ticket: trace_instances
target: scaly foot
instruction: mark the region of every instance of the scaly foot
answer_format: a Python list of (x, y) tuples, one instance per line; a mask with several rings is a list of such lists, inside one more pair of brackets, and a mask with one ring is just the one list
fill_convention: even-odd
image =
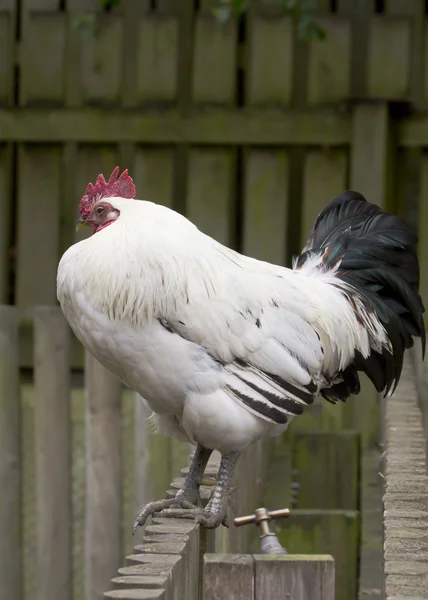
[(229, 527), (229, 523), (227, 514), (219, 513), (214, 513), (206, 508), (204, 509), (200, 507), (188, 508), (183, 506), (182, 508), (169, 507), (162, 510), (162, 511), (156, 515), (163, 518), (177, 518), (194, 519), (196, 524), (198, 523), (205, 528), (210, 529), (216, 528), (222, 524), (226, 527)]
[(143, 526), (150, 515), (161, 512), (167, 509), (171, 509), (175, 507), (188, 510), (198, 510), (199, 507), (192, 503), (188, 498), (183, 496), (176, 498), (178, 497), (151, 502), (141, 507), (138, 512), (135, 519), (132, 530), (133, 536), (138, 526)]

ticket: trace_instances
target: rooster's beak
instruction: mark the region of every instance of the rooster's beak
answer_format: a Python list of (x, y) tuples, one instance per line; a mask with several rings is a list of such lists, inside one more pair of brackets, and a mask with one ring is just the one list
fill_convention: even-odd
[(84, 217), (80, 217), (77, 222), (76, 227), (76, 231), (78, 231), (85, 226), (89, 225), (88, 224)]

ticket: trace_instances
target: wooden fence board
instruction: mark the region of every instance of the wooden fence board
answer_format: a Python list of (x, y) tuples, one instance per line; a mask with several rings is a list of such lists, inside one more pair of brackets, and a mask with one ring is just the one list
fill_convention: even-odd
[(22, 521), (21, 511), (22, 493), (21, 429), (20, 391), (19, 386), (19, 369), (17, 316), (14, 308), (1, 306), (0, 312), (0, 475), (1, 502), (0, 507), (0, 597), (18, 600), (23, 600)]
[(4, 105), (9, 105), (13, 104), (14, 96), (14, 70), (16, 46), (15, 41), (15, 34), (16, 4), (15, 0), (0, 3), (0, 103)]
[(340, 509), (357, 510), (359, 506), (360, 446), (358, 433), (343, 431), (341, 432), (324, 432), (298, 433), (294, 434), (293, 447), (293, 465), (294, 481), (298, 482), (299, 488), (296, 505), (300, 509)]
[(70, 478), (71, 473), (70, 404), (69, 328), (59, 308), (55, 307), (49, 308), (35, 308), (35, 391), (36, 395), (35, 414), (35, 429), (37, 481), (37, 529), (38, 541), (37, 564), (37, 597), (42, 600), (52, 597), (71, 600), (71, 547), (70, 524), (72, 520)]
[(269, 19), (260, 15), (254, 15), (249, 22), (248, 43), (247, 83), (245, 94), (245, 102), (252, 105), (266, 104), (287, 106), (291, 101), (292, 87), (293, 43), (292, 23), (290, 19), (282, 16)]
[(234, 168), (234, 154), (232, 150), (215, 150), (193, 149), (190, 156), (187, 205), (186, 210), (186, 216), (205, 233), (220, 242), (227, 245), (231, 242), (233, 231), (233, 224)]
[(100, 596), (109, 586), (110, 581), (122, 562), (121, 545), (122, 518), (121, 509), (122, 505), (121, 490), (122, 477), (121, 444), (121, 409), (120, 396), (121, 384), (115, 376), (105, 369), (91, 356), (87, 353), (85, 362), (86, 408), (86, 535), (85, 543), (86, 559), (86, 600), (98, 600)]
[(44, 103), (62, 103), (64, 92), (64, 69), (66, 20), (64, 13), (45, 13), (41, 12), (35, 13), (23, 13), (23, 35), (21, 53), (21, 65), (20, 72), (21, 78), (19, 92), (21, 106)]
[(56, 304), (56, 272), (59, 255), (58, 225), (59, 227), (60, 199), (61, 159), (60, 148), (56, 146), (40, 146), (20, 145), (18, 153), (18, 235), (16, 291), (16, 303), (22, 307), (40, 304)]
[(283, 151), (272, 151), (251, 149), (246, 153), (245, 168), (244, 195), (243, 252), (256, 258), (280, 264), (284, 264), (286, 258), (287, 240), (288, 186), (288, 166), (287, 153)]
[(151, 201), (171, 207), (173, 200), (174, 157), (172, 148), (162, 147), (158, 148), (144, 147), (137, 147), (135, 158), (135, 168), (133, 178), (136, 186), (138, 198)]
[[(418, 251), (420, 263), (422, 265), (428, 265), (428, 186), (428, 154), (423, 154), (421, 165), (421, 182), (419, 202), (418, 227), (419, 239)], [(420, 276), (421, 280), (420, 287), (420, 293), (422, 298), (427, 302), (428, 296), (428, 268), (421, 268)], [(425, 313), (425, 324), (428, 325), (428, 318)]]
[(0, 304), (8, 304), (10, 296), (10, 265), (12, 257), (11, 246), (11, 215), (12, 211), (11, 184), (11, 178), (10, 174), (11, 168), (12, 149), (10, 145), (0, 144), (0, 214), (2, 217), (0, 220)]
[(410, 99), (414, 106), (420, 109), (425, 109), (427, 105), (426, 96), (424, 92), (424, 86), (425, 78), (420, 74), (425, 72), (424, 66), (426, 63), (424, 57), (424, 51), (426, 47), (424, 40), (425, 30), (425, 4), (424, 0), (415, 0), (410, 3), (405, 0), (386, 0), (385, 5), (385, 10), (386, 14), (405, 16), (409, 17), (411, 30), (410, 37), (410, 50), (409, 61), (407, 65), (409, 72)]
[(307, 152), (306, 157), (304, 170), (301, 237), (301, 248), (304, 245), (314, 222), (317, 216), (329, 201), (346, 189), (347, 159), (347, 155), (343, 150), (329, 151), (324, 151), (314, 150)]
[[(156, 144), (174, 144), (235, 145), (279, 146), (292, 145), (334, 146), (348, 144), (351, 138), (351, 121), (347, 115), (325, 110), (321, 113), (298, 111), (257, 110), (245, 111), (215, 109), (208, 111), (196, 111), (185, 116), (172, 109), (161, 112), (106, 110), (86, 108), (66, 111), (54, 109), (47, 110), (25, 109), (14, 110), (0, 109), (0, 120), (3, 141), (69, 142), (92, 143), (130, 142)], [(407, 143), (414, 143), (415, 132), (407, 136)]]
[(408, 98), (410, 94), (410, 72), (409, 68), (410, 60), (411, 28), (410, 20), (383, 16), (373, 16), (370, 23), (368, 58), (368, 95), (377, 98), (395, 99)]
[(351, 24), (349, 19), (333, 16), (329, 17), (317, 17), (317, 23), (326, 31), (326, 39), (311, 41), (309, 45), (308, 68), (308, 103), (312, 105), (342, 101), (349, 96), (350, 80), (351, 76), (350, 67), (351, 35)]
[[(276, 600), (282, 597), (303, 600), (335, 600), (334, 578), (335, 568), (333, 559), (329, 556), (318, 555), (312, 556), (295, 555), (291, 556), (284, 555), (273, 558), (272, 556), (254, 555), (255, 567), (255, 600)], [(351, 596), (346, 599), (350, 600)]]
[[(290, 554), (295, 553), (308, 554), (329, 553), (334, 557), (335, 565), (335, 600), (350, 600), (357, 597), (358, 581), (358, 552), (359, 530), (359, 514), (354, 511), (326, 510), (293, 510), (291, 518), (281, 522), (276, 521), (278, 536), (281, 543)], [(308, 600), (317, 597), (308, 594)], [(291, 598), (301, 597), (297, 595)]]
[(254, 562), (252, 556), (239, 554), (237, 555), (229, 554), (225, 555), (219, 554), (206, 554), (203, 558), (203, 600), (229, 600), (231, 597), (234, 600), (253, 600), (254, 596)]
[(21, 399), (21, 424), (22, 486), (23, 493), (22, 502), (22, 528), (25, 533), (25, 542), (23, 546), (23, 560), (24, 599), (30, 598), (36, 587), (37, 575), (36, 562), (34, 558), (37, 554), (37, 515), (34, 509), (37, 503), (36, 494), (36, 459), (34, 450), (35, 446), (35, 436), (34, 417), (35, 395), (33, 382), (20, 385)]
[(100, 104), (105, 105), (118, 103), (121, 96), (122, 80), (122, 61), (123, 27), (122, 18), (115, 14), (101, 14), (96, 16), (91, 29), (85, 34), (79, 34), (80, 42), (80, 51), (78, 59), (80, 63), (82, 94), (83, 101), (88, 104)]
[(141, 18), (139, 26), (139, 33), (137, 45), (137, 97), (139, 102), (175, 102), (177, 95), (177, 68), (178, 36), (178, 23), (176, 18), (172, 16), (164, 16), (160, 17), (154, 14), (150, 14)]
[(72, 541), (73, 600), (85, 600), (85, 512), (86, 490), (86, 448), (85, 425), (85, 395), (83, 387), (73, 387), (71, 391), (71, 425), (72, 461), (72, 475), (71, 479), (73, 527), (71, 532)]
[[(360, 375), (361, 391), (358, 397), (352, 399), (352, 428), (361, 432), (361, 439), (363, 450), (362, 465), (361, 504), (362, 516), (360, 573), (359, 590), (382, 589), (382, 533), (380, 525), (382, 521), (382, 487), (379, 475), (378, 445), (381, 439), (379, 395), (367, 377)], [(355, 108), (353, 120), (353, 137), (351, 155), (351, 188), (359, 191), (365, 195), (368, 200), (387, 208), (391, 203), (390, 186), (390, 141), (388, 108), (385, 103), (373, 105), (363, 104)]]
[(233, 104), (236, 96), (237, 42), (237, 24), (234, 18), (229, 19), (226, 23), (220, 23), (211, 13), (213, 3), (205, 1), (196, 17), (193, 57), (192, 97), (194, 102), (211, 104), (222, 103)]

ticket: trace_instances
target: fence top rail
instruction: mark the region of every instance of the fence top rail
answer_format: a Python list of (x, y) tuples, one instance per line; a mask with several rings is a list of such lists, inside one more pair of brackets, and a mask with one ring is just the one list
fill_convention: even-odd
[[(402, 378), (395, 394), (385, 402), (386, 463), (385, 468), (386, 491), (383, 499), (384, 507), (384, 554), (385, 598), (412, 597), (426, 597), (426, 582), (428, 575), (428, 542), (426, 538), (426, 532), (428, 528), (428, 486), (427, 465), (425, 451), (425, 438), (422, 423), (422, 417), (418, 402), (414, 370), (409, 353), (405, 359)], [(419, 361), (419, 346), (417, 360)]]

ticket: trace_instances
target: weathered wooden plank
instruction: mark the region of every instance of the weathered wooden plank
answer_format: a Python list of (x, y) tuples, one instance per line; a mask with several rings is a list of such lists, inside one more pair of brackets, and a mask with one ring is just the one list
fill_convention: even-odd
[[(421, 165), (420, 193), (418, 210), (419, 208), (418, 221), (418, 231), (419, 235), (418, 252), (420, 264), (424, 266), (428, 264), (428, 183), (428, 157), (425, 153), (422, 158)], [(426, 301), (428, 297), (428, 268), (422, 268), (420, 272), (420, 295)], [(428, 317), (424, 314), (426, 327), (428, 323)]]
[(193, 50), (193, 63), (192, 96), (194, 102), (213, 104), (233, 104), (236, 96), (237, 42), (237, 24), (234, 18), (229, 19), (226, 23), (221, 23), (212, 15), (213, 2), (206, 0), (201, 4), (201, 9), (196, 16), (195, 29), (195, 38)]
[[(349, 600), (357, 597), (358, 579), (359, 512), (354, 511), (323, 510), (293, 510), (291, 518), (283, 521), (277, 521), (278, 535), (281, 543), (289, 553), (328, 554), (333, 555), (335, 563), (334, 575), (335, 583), (335, 600)], [(318, 597), (309, 595), (304, 597), (310, 599)]]
[(59, 255), (58, 227), (59, 223), (60, 203), (61, 156), (59, 146), (39, 146), (21, 145), (18, 150), (18, 235), (16, 289), (16, 303), (22, 307), (40, 304), (56, 304), (56, 272)]
[(237, 555), (229, 554), (225, 555), (209, 554), (205, 554), (203, 558), (203, 600), (228, 600), (232, 598), (235, 600), (254, 600), (254, 564), (253, 557), (249, 555)]
[(35, 342), (35, 421), (37, 505), (37, 535), (38, 539), (37, 566), (37, 592), (39, 600), (44, 600), (50, 596), (71, 600), (71, 538), (69, 525), (71, 521), (71, 492), (70, 488), (71, 470), (70, 407), (69, 328), (59, 308), (55, 307), (35, 308), (34, 332)]
[(308, 66), (308, 86), (307, 99), (309, 104), (318, 104), (335, 102), (346, 99), (349, 95), (351, 74), (350, 69), (351, 34), (351, 24), (349, 19), (332, 16), (330, 17), (317, 17), (317, 23), (326, 31), (326, 38), (322, 40), (312, 40), (309, 45)]
[(83, 600), (85, 596), (85, 510), (86, 488), (86, 460), (85, 395), (84, 390), (81, 386), (72, 388), (71, 397), (71, 416), (72, 472), (71, 486), (72, 496), (72, 512), (73, 518), (71, 531), (72, 541), (73, 600)]
[(20, 388), (21, 398), (21, 445), (22, 467), (22, 505), (21, 514), (23, 535), (25, 534), (25, 543), (23, 543), (23, 559), (24, 599), (30, 597), (37, 584), (35, 557), (37, 553), (37, 527), (36, 494), (35, 474), (36, 472), (34, 422), (34, 403), (35, 394), (32, 382), (22, 383)]
[[(135, 509), (153, 500), (161, 499), (165, 494), (171, 480), (171, 440), (164, 436), (155, 434), (153, 426), (149, 420), (151, 412), (137, 393), (135, 399), (135, 414), (134, 418), (135, 428)], [(136, 541), (141, 541), (143, 536), (143, 528), (138, 528), (136, 534)]]
[(277, 15), (273, 18), (268, 18), (261, 15), (255, 15), (249, 20), (248, 47), (247, 81), (245, 93), (246, 104), (257, 105), (263, 104), (287, 106), (291, 101), (292, 87), (293, 50), (293, 31), (291, 19)]
[(16, 14), (16, 0), (12, 0), (7, 2), (3, 2), (0, 6), (0, 103), (4, 105), (9, 105), (13, 103), (14, 95), (14, 70), (16, 46), (15, 38)]
[(137, 89), (136, 93), (138, 101), (142, 103), (153, 102), (174, 102), (177, 97), (177, 56), (179, 39), (178, 34), (178, 20), (174, 17), (165, 15), (161, 17), (155, 14), (150, 14), (140, 18), (137, 45)]
[(233, 239), (234, 213), (233, 201), (234, 197), (235, 159), (233, 150), (214, 150), (196, 149), (191, 152), (190, 157), (186, 216), (201, 230), (223, 244), (230, 245)]
[(389, 122), (388, 107), (386, 103), (368, 104), (363, 103), (355, 107), (353, 115), (351, 152), (351, 170), (350, 174), (351, 188), (357, 190), (366, 196), (368, 200), (386, 208), (389, 189)]
[(22, 519), (21, 515), (22, 487), (21, 432), (21, 417), (19, 379), (18, 336), (17, 316), (14, 308), (1, 306), (0, 311), (0, 487), (1, 491), (0, 518), (0, 597), (23, 600), (22, 537)]
[(23, 0), (23, 6), (24, 10), (34, 12), (40, 12), (55, 11), (60, 8), (61, 0)]
[[(390, 206), (390, 191), (391, 187), (390, 176), (390, 152), (389, 119), (388, 108), (385, 104), (367, 105), (362, 104), (355, 108), (353, 118), (353, 137), (351, 155), (350, 187), (364, 194), (369, 201), (384, 207)], [(379, 436), (379, 414), (378, 394), (366, 377), (361, 377), (362, 391), (358, 397), (353, 403), (353, 427), (362, 433), (362, 440), (363, 446), (371, 445), (378, 442)]]
[(19, 110), (0, 109), (0, 125), (3, 140), (16, 142), (27, 141), (50, 142), (60, 141), (96, 143), (123, 142), (162, 144), (188, 143), (193, 144), (248, 145), (269, 146), (300, 145), (331, 146), (348, 144), (351, 137), (351, 122), (348, 116), (333, 111), (313, 112), (286, 112), (270, 110), (215, 110), (196, 112), (184, 117), (174, 110), (158, 113), (92, 109), (87, 108), (76, 110)]
[(288, 166), (287, 153), (283, 151), (254, 150), (247, 151), (245, 163), (243, 252), (259, 259), (280, 264), (284, 264), (286, 258), (287, 238), (288, 186)]
[(350, 17), (352, 26), (351, 61), (350, 69), (352, 74), (350, 85), (351, 89), (351, 96), (355, 98), (364, 98), (367, 94), (368, 45), (369, 33), (369, 25), (372, 14), (374, 10), (374, 2), (367, 2), (364, 0), (338, 0), (337, 7), (339, 13)]
[(122, 480), (121, 465), (121, 410), (120, 395), (121, 385), (118, 379), (100, 365), (91, 355), (87, 354), (85, 364), (86, 410), (86, 558), (86, 599), (97, 600), (103, 592), (109, 588), (110, 582), (122, 562), (121, 547), (121, 486)]
[(424, 40), (426, 27), (425, 24), (425, 4), (424, 0), (413, 0), (413, 2), (408, 2), (405, 0), (386, 0), (385, 5), (385, 10), (386, 14), (405, 16), (409, 18), (411, 27), (410, 42), (410, 51), (408, 67), (409, 71), (410, 99), (413, 105), (420, 109), (426, 107), (426, 95), (424, 92), (424, 86), (427, 78), (422, 75), (426, 71), (423, 66), (427, 64), (424, 56), (426, 48)]
[(81, 79), (81, 93), (82, 99), (85, 103), (106, 105), (119, 103), (122, 92), (122, 61), (123, 27), (122, 18), (115, 14), (100, 14), (95, 17), (94, 25), (86, 35), (80, 34), (79, 56)]
[(172, 148), (158, 147), (160, 148), (144, 147), (137, 147), (135, 155), (135, 166), (132, 170), (132, 174), (137, 191), (137, 197), (142, 199), (151, 201), (171, 207), (173, 199), (173, 184), (174, 168), (173, 159), (174, 157)]
[(104, 594), (104, 598), (118, 599), (123, 600), (169, 600), (166, 594), (165, 590), (155, 590), (133, 589), (123, 590), (115, 590)]
[(382, 16), (373, 16), (370, 21), (368, 60), (368, 77), (367, 92), (369, 96), (388, 99), (401, 99), (410, 97), (410, 59), (411, 25), (410, 20), (396, 17), (388, 17)]
[(348, 431), (336, 432), (320, 432), (295, 433), (293, 444), (293, 479), (300, 485), (295, 505), (300, 509), (340, 509), (357, 510), (359, 506), (360, 442), (358, 433)]
[[(360, 564), (361, 574), (358, 589), (382, 589), (383, 582), (382, 571), (382, 535), (379, 529), (378, 522), (382, 509), (381, 494), (382, 486), (378, 472), (379, 468), (371, 458), (377, 451), (377, 446), (380, 441), (380, 409), (379, 396), (374, 387), (366, 376), (360, 376), (361, 392), (357, 397), (351, 400), (353, 413), (352, 418), (352, 428), (360, 432), (363, 451), (362, 463), (364, 467), (362, 471), (361, 498), (360, 503), (362, 511), (361, 548)], [(355, 108), (353, 119), (353, 137), (351, 155), (350, 187), (363, 193), (368, 200), (387, 208), (391, 203), (390, 186), (390, 125), (387, 105), (383, 103), (375, 105), (361, 105)]]
[(64, 76), (65, 34), (66, 26), (65, 15), (59, 12), (45, 13), (41, 12), (31, 13), (23, 13), (23, 32), (20, 60), (20, 74), (19, 101), (21, 106), (25, 106), (44, 103), (50, 104), (54, 103), (58, 104), (62, 103), (64, 94)]
[(328, 202), (343, 191), (346, 187), (347, 163), (347, 153), (342, 150), (326, 151), (314, 150), (307, 152), (304, 169), (303, 194), (301, 237), (301, 242), (302, 248), (306, 241), (315, 219)]
[(276, 600), (280, 598), (286, 598), (304, 600), (335, 600), (334, 578), (335, 566), (331, 556), (323, 555), (315, 556), (293, 555), (270, 556), (254, 555), (255, 569), (255, 600)]
[(11, 184), (11, 154), (12, 150), (11, 146), (0, 144), (0, 213), (2, 217), (0, 221), (0, 304), (8, 304), (10, 296), (10, 286), (9, 277), (10, 273), (11, 251), (10, 245), (11, 241), (11, 215), (12, 211)]

